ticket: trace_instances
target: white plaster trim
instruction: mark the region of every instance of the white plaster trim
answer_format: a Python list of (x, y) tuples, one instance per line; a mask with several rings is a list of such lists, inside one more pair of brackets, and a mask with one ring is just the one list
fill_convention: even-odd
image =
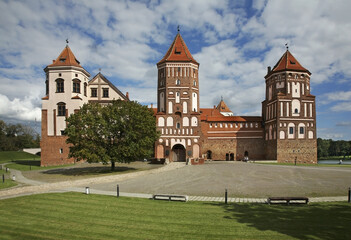
[(314, 121), (314, 119), (303, 119), (289, 118), (282, 118), (279, 120), (283, 120), (296, 121)]
[(239, 133), (237, 132), (246, 133), (261, 133), (264, 131), (242, 131), (238, 130), (240, 131), (209, 131), (206, 133), (214, 133), (212, 134), (219, 133)]
[(189, 87), (168, 87), (168, 89), (189, 89)]
[(263, 139), (263, 136), (255, 136), (251, 137), (208, 137), (208, 139), (246, 139), (244, 138), (253, 139)]
[(160, 138), (200, 138), (200, 136), (193, 136), (179, 135), (161, 135)]

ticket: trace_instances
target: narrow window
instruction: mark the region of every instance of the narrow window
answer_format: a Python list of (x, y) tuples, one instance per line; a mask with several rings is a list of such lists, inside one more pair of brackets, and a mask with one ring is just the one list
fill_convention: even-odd
[(296, 107), (294, 113), (298, 114), (296, 113), (298, 113), (298, 109)]
[(84, 96), (87, 96), (87, 83), (84, 83)]
[(46, 95), (49, 95), (49, 82), (47, 79), (45, 83), (46, 83)]
[(179, 121), (176, 125), (176, 126), (179, 130), (180, 127), (180, 125)]
[(300, 134), (304, 134), (304, 127), (300, 127)]
[(176, 84), (176, 85), (180, 85), (181, 83), (179, 79), (177, 79)]
[(103, 91), (103, 96), (104, 98), (108, 98), (109, 96), (109, 89), (108, 88), (104, 88)]
[(66, 104), (62, 102), (61, 102), (57, 104), (58, 106), (58, 114), (56, 115), (61, 116), (65, 116), (66, 110), (66, 106), (65, 108)]
[(294, 134), (294, 128), (293, 127), (289, 127), (289, 134)]

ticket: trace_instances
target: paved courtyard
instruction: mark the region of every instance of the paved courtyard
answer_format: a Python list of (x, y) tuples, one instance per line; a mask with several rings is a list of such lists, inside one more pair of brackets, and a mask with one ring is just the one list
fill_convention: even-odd
[(264, 198), (270, 196), (306, 196), (310, 197), (323, 196), (346, 196), (349, 187), (351, 187), (351, 168), (323, 167), (284, 166), (278, 165), (258, 164), (238, 162), (213, 162), (202, 165), (192, 166), (186, 166), (165, 172), (160, 172), (156, 174), (151, 174), (125, 180), (118, 182), (109, 182), (89, 185), (93, 189), (107, 191), (116, 191), (116, 184), (119, 183), (120, 191), (130, 193), (138, 193), (157, 194), (161, 193), (184, 194), (192, 196), (223, 196), (226, 188), (228, 191), (228, 197)]

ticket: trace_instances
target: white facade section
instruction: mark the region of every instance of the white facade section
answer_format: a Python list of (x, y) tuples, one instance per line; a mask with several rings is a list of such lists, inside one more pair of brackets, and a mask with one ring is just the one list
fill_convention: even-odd
[(172, 101), (169, 101), (168, 104), (168, 113), (171, 114), (173, 113), (173, 105)]
[(300, 83), (298, 82), (292, 82), (292, 97), (296, 98), (300, 98)]
[[(173, 118), (172, 117), (168, 117), (167, 120), (167, 126), (173, 126)], [(171, 134), (171, 133), (170, 132), (170, 134)]]
[(197, 108), (198, 104), (197, 99), (197, 93), (192, 93), (192, 111), (197, 112), (198, 111)]

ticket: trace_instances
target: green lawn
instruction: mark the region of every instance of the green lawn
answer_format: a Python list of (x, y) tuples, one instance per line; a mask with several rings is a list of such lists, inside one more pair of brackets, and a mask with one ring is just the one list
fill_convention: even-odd
[[(340, 164), (342, 165), (336, 164), (301, 164), (297, 163), (296, 166), (313, 167), (341, 167), (350, 168), (351, 166), (350, 164)], [(259, 164), (277, 165), (295, 166), (295, 164), (293, 163), (278, 163), (268, 162), (260, 161), (256, 161), (252, 163)]]
[(106, 196), (98, 195), (87, 195), (80, 193), (52, 193), (0, 200), (0, 239), (7, 239), (315, 239), (348, 239), (351, 234), (351, 229), (349, 225), (351, 220), (351, 205), (346, 203), (330, 203), (302, 205), (289, 205), (241, 204), (231, 204), (225, 205), (221, 203), (191, 202), (186, 203), (178, 202), (159, 201), (144, 199)]
[(40, 162), (40, 157), (29, 153), (18, 151), (0, 151), (0, 164), (3, 163), (20, 160), (39, 160)]
[[(17, 185), (17, 183), (11, 179), (10, 180), (10, 175), (8, 171), (6, 174), (6, 170), (0, 170), (0, 189), (2, 189), (12, 187)], [(3, 183), (3, 173), (5, 177), (5, 181)]]

